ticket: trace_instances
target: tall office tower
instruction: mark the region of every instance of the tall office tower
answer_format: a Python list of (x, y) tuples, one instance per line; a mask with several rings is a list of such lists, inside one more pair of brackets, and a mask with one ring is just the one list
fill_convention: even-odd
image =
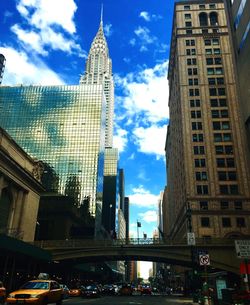
[(170, 88), (169, 106), (170, 112), (170, 120), (166, 142), (166, 151), (168, 186), (168, 197), (170, 228), (170, 237), (177, 239), (185, 238), (188, 231), (193, 231), (197, 237), (204, 238), (238, 236), (242, 234), (249, 235), (250, 231), (249, 182), (249, 174), (246, 164), (246, 140), (243, 134), (244, 129), (240, 115), (233, 62), (233, 52), (230, 42), (229, 30), (223, 1), (218, 0), (210, 1), (209, 0), (175, 2), (168, 80)]
[(6, 62), (4, 55), (0, 54), (0, 84), (2, 83), (2, 79), (5, 66), (5, 62)]
[(129, 238), (129, 197), (125, 197), (124, 200), (124, 210), (123, 210), (126, 223), (126, 238)]
[(117, 198), (118, 192), (118, 150), (115, 148), (105, 148), (104, 153), (104, 175), (103, 198), (103, 212), (102, 214), (103, 224), (107, 231), (107, 232), (112, 233), (117, 232), (118, 224), (118, 215), (116, 212), (118, 209), (118, 196)]
[(240, 104), (243, 118), (243, 122), (245, 125), (247, 137), (249, 151), (247, 156), (250, 156), (250, 84), (249, 80), (250, 66), (250, 6), (250, 0), (226, 0), (228, 16), (232, 31), (232, 39), (235, 50), (236, 66), (237, 70), (239, 90)]
[(101, 229), (101, 223), (104, 161), (105, 117), (106, 104), (102, 85), (82, 85), (66, 86), (18, 86), (12, 87), (0, 86), (0, 126), (5, 129), (24, 150), (33, 157), (43, 162), (44, 172), (42, 179), (47, 190), (61, 193), (73, 197), (77, 206), (87, 201), (91, 213), (95, 218), (95, 225), (96, 233)]
[(81, 76), (80, 80), (80, 84), (99, 84), (103, 85), (107, 104), (106, 111), (105, 139), (105, 147), (112, 147), (113, 143), (113, 125), (114, 103), (114, 84), (112, 74), (112, 62), (109, 56), (109, 52), (106, 40), (104, 35), (103, 28), (103, 22), (101, 17), (100, 25), (97, 33), (93, 41), (91, 46), (86, 64), (86, 69), (85, 74)]

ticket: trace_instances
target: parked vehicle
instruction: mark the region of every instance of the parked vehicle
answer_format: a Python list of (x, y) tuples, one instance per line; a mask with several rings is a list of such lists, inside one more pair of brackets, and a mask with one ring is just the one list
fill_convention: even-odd
[(74, 297), (81, 296), (81, 289), (79, 288), (71, 288), (73, 289), (69, 289), (69, 295), (70, 297)]

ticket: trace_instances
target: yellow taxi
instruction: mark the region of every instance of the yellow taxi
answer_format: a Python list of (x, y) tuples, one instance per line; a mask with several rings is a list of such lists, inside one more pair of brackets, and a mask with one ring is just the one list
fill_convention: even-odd
[(18, 290), (12, 292), (7, 296), (6, 300), (6, 304), (29, 304), (46, 305), (50, 303), (55, 303), (58, 305), (62, 305), (63, 291), (60, 287), (59, 283), (53, 280), (33, 280), (26, 283)]

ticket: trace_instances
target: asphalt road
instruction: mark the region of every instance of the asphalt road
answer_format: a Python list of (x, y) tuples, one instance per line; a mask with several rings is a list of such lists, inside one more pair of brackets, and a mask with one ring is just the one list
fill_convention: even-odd
[(190, 305), (192, 304), (191, 299), (189, 299), (182, 297), (164, 296), (160, 296), (156, 295), (148, 296), (144, 295), (146, 296), (103, 296), (99, 298), (87, 298), (89, 299), (78, 297), (70, 298), (63, 301), (63, 305), (78, 305), (82, 304), (95, 305), (167, 305), (165, 304), (174, 305), (179, 305), (181, 304)]

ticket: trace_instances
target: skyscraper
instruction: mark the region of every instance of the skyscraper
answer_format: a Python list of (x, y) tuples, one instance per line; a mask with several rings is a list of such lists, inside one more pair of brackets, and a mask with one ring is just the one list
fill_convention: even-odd
[(105, 119), (105, 99), (101, 85), (78, 85), (74, 86), (18, 86), (12, 87), (0, 86), (0, 105), (1, 109), (0, 124), (15, 140), (23, 149), (33, 157), (43, 162), (44, 174), (42, 179), (45, 183), (47, 190), (61, 193), (74, 197), (76, 206), (82, 204), (84, 198), (88, 196), (91, 214), (96, 216), (96, 226), (100, 227), (101, 219), (104, 163), (104, 141)]
[(170, 111), (170, 123), (168, 129), (166, 144), (167, 176), (168, 176), (167, 199), (170, 227), (169, 234), (171, 238), (180, 239), (187, 237), (187, 232), (192, 230), (199, 237), (210, 238), (249, 235), (250, 231), (249, 204), (249, 174), (246, 164), (246, 140), (244, 136), (242, 122), (240, 114), (233, 62), (233, 52), (230, 42), (229, 30), (223, 1), (217, 0), (211, 1), (180, 1), (175, 4), (168, 78), (170, 89), (169, 105)]
[(0, 54), (0, 83), (1, 85), (4, 70), (5, 66), (5, 60), (6, 62), (4, 55)]
[(107, 105), (106, 110), (105, 136), (105, 147), (113, 147), (113, 125), (114, 103), (114, 86), (112, 74), (112, 62), (109, 56), (109, 52), (106, 40), (104, 34), (103, 30), (103, 26), (102, 15), (101, 20), (99, 28), (97, 33), (91, 45), (91, 46), (86, 64), (86, 69), (84, 75), (82, 75), (80, 80), (80, 84), (99, 84), (103, 85)]

